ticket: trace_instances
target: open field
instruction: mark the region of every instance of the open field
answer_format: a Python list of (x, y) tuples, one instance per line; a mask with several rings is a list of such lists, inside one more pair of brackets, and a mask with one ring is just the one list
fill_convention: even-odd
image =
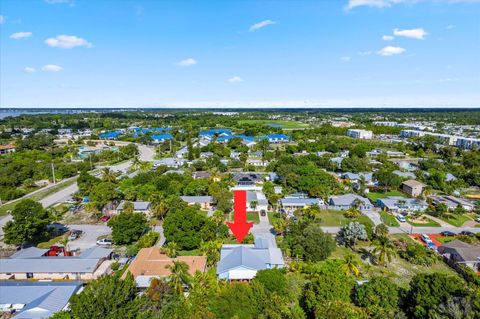
[(340, 226), (338, 227), (344, 226), (353, 221), (356, 221), (361, 223), (370, 224), (373, 228), (373, 223), (366, 215), (361, 215), (357, 218), (350, 219), (345, 217), (341, 211), (331, 210), (321, 210), (319, 216), (320, 220), (319, 225), (324, 226)]
[(278, 127), (282, 129), (288, 130), (299, 129), (304, 129), (310, 126), (308, 124), (297, 121), (293, 121), (271, 120), (241, 120), (237, 122), (239, 123), (237, 124), (248, 124), (273, 126), (274, 127)]
[(411, 216), (407, 217), (407, 222), (411, 225), (417, 227), (440, 227), (440, 224), (433, 220), (427, 217), (423, 216), (421, 216), (415, 219), (414, 220)]

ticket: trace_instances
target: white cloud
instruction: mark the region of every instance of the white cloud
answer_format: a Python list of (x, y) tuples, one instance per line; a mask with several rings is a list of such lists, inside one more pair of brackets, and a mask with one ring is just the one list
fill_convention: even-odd
[(68, 4), (72, 5), (74, 4), (74, 0), (45, 0), (43, 1), (49, 4)]
[(387, 46), (382, 49), (378, 51), (377, 50), (377, 54), (384, 56), (389, 56), (398, 55), (404, 53), (406, 50), (404, 48), (391, 46)]
[(29, 73), (35, 73), (36, 71), (36, 69), (32, 67), (28, 67), (28, 66), (24, 68), (24, 72)]
[(90, 48), (93, 46), (93, 45), (84, 39), (73, 35), (58, 35), (58, 36), (54, 38), (50, 38), (46, 40), (45, 41), (46, 44), (51, 47), (55, 47), (64, 49), (68, 49), (73, 48), (79, 46), (84, 46)]
[(344, 62), (349, 62), (351, 61), (351, 57), (349, 56), (342, 56), (344, 57), (340, 57), (340, 60)]
[(350, 10), (357, 7), (367, 6), (368, 7), (383, 8), (390, 7), (397, 4), (414, 4), (420, 2), (427, 2), (427, 1), (439, 3), (440, 2), (452, 4), (459, 3), (479, 3), (480, 0), (349, 0), (345, 8), (346, 10)]
[(234, 76), (230, 78), (227, 81), (231, 83), (236, 83), (245, 81), (240, 77), (238, 76)]
[(446, 29), (449, 30), (454, 29), (456, 26), (452, 24), (448, 25), (447, 24)]
[(358, 55), (363, 56), (367, 56), (372, 54), (374, 52), (370, 51), (362, 51), (358, 52)]
[(6, 18), (2, 15), (0, 15), (0, 24), (4, 24), (6, 22)]
[(383, 35), (382, 38), (382, 40), (386, 41), (390, 41), (394, 40), (394, 37), (389, 35)]
[(185, 59), (179, 62), (178, 63), (179, 66), (190, 66), (194, 65), (198, 63), (195, 59), (191, 58), (186, 58), (188, 59)]
[(249, 31), (252, 32), (256, 31), (267, 26), (276, 24), (276, 22), (271, 20), (266, 20), (259, 22), (250, 26)]
[(410, 29), (401, 30), (396, 28), (393, 32), (395, 36), (402, 37), (412, 38), (417, 39), (423, 40), (428, 33), (422, 28)]
[(13, 39), (17, 40), (27, 38), (32, 36), (32, 32), (17, 32), (10, 35), (10, 38)]
[(439, 82), (443, 82), (441, 83), (448, 82), (456, 82), (460, 80), (459, 78), (453, 77), (449, 77), (447, 78), (443, 78), (439, 79)]
[(42, 71), (47, 72), (59, 72), (63, 70), (63, 68), (57, 65), (51, 64), (47, 64), (49, 65), (45, 65), (42, 67)]

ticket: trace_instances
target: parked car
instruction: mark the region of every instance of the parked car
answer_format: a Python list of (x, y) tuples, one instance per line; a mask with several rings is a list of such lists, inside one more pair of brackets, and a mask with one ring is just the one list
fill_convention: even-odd
[(100, 221), (107, 222), (110, 218), (110, 216), (102, 216), (100, 219)]
[(437, 250), (437, 246), (431, 241), (429, 242), (427, 242), (427, 248), (434, 250)]
[(474, 234), (473, 232), (464, 230), (465, 231), (461, 231), (460, 234), (462, 235), (471, 236), (469, 235), (474, 235)]
[(426, 234), (422, 234), (420, 238), (428, 245), (430, 243), (432, 243), (432, 241), (428, 235)]
[(113, 244), (113, 241), (111, 239), (107, 239), (105, 238), (103, 239), (97, 240), (96, 244), (100, 246), (109, 246)]
[(74, 230), (70, 231), (70, 236), (69, 234), (68, 240), (71, 241), (78, 239), (83, 233), (83, 231), (79, 230)]
[(261, 216), (266, 216), (266, 212), (263, 208), (260, 212)]
[(447, 237), (456, 236), (456, 233), (455, 233), (451, 231), (445, 231), (441, 232), (441, 235)]
[(401, 214), (397, 214), (396, 218), (398, 221), (403, 223), (407, 221), (406, 220), (405, 216)]

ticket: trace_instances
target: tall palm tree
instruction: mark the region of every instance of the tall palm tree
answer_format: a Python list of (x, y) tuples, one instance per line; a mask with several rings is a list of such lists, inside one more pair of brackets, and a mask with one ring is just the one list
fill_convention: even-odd
[(374, 248), (372, 252), (376, 257), (377, 262), (381, 265), (386, 266), (387, 262), (391, 262), (392, 258), (396, 255), (396, 248), (393, 242), (387, 237), (379, 237), (374, 243)]
[(219, 260), (220, 256), (220, 250), (223, 244), (219, 241), (209, 241), (207, 242), (203, 242), (200, 247), (200, 251), (203, 255), (207, 257), (207, 264), (210, 268), (212, 266)]
[(171, 258), (175, 258), (178, 254), (179, 246), (174, 242), (169, 242), (161, 248), (161, 251)]
[(189, 267), (185, 262), (179, 261), (174, 260), (172, 264), (165, 266), (170, 271), (171, 275), (167, 276), (168, 282), (172, 289), (180, 295), (183, 295), (183, 287), (189, 285), (191, 281), (191, 277), (188, 272)]
[(354, 254), (347, 254), (343, 260), (343, 264), (342, 268), (345, 274), (351, 274), (355, 276), (355, 277), (359, 277), (360, 273), (359, 264), (359, 262)]
[(254, 200), (250, 202), (250, 208), (254, 211), (255, 211), (258, 204), (259, 203), (255, 200)]
[(116, 175), (109, 167), (104, 167), (102, 171), (102, 180), (106, 182), (110, 182), (115, 183), (116, 181), (117, 176)]

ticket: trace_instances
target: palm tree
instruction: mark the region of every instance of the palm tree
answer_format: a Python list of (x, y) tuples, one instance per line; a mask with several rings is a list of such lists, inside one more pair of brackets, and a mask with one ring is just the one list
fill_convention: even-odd
[(386, 266), (387, 262), (391, 262), (392, 258), (396, 255), (396, 248), (392, 241), (387, 237), (379, 237), (374, 243), (375, 247), (372, 252), (376, 257), (377, 262), (381, 265)]
[(161, 248), (161, 251), (171, 258), (175, 258), (178, 254), (179, 246), (174, 242), (169, 242)]
[(255, 200), (254, 200), (250, 202), (250, 208), (254, 211), (255, 211), (258, 204), (259, 203)]
[(212, 266), (219, 260), (220, 256), (220, 250), (223, 244), (219, 241), (209, 241), (207, 242), (202, 242), (200, 247), (200, 251), (203, 255), (207, 257), (207, 264), (210, 268)]
[(210, 170), (210, 175), (211, 173), (210, 179), (214, 182), (216, 182), (220, 180), (221, 176), (219, 169), (216, 167), (212, 167)]
[(375, 228), (375, 233), (376, 237), (387, 237), (389, 233), (389, 231), (388, 227), (384, 224), (383, 223), (378, 225)]
[(222, 211), (218, 210), (216, 210), (213, 214), (211, 218), (214, 223), (218, 226), (222, 224), (223, 223), (225, 219), (224, 214)]
[(117, 178), (115, 173), (108, 167), (104, 167), (102, 171), (102, 177), (103, 181), (108, 182), (116, 183), (116, 178)]
[(351, 274), (355, 276), (355, 277), (359, 277), (360, 274), (359, 263), (355, 255), (353, 254), (347, 254), (343, 260), (343, 264), (342, 268), (345, 274), (347, 275)]
[(170, 272), (171, 274), (167, 276), (168, 282), (172, 289), (180, 295), (183, 295), (183, 287), (188, 285), (191, 281), (191, 277), (188, 272), (189, 266), (185, 262), (179, 261), (174, 260), (172, 264), (165, 266)]
[(132, 166), (135, 168), (133, 169), (138, 169), (139, 166), (141, 162), (139, 158), (139, 156), (135, 155), (137, 156), (134, 156), (132, 162)]
[(154, 203), (152, 207), (152, 212), (154, 215), (154, 216), (163, 220), (164, 216), (167, 214), (168, 210), (168, 208), (165, 202), (166, 201), (161, 200), (159, 201)]

